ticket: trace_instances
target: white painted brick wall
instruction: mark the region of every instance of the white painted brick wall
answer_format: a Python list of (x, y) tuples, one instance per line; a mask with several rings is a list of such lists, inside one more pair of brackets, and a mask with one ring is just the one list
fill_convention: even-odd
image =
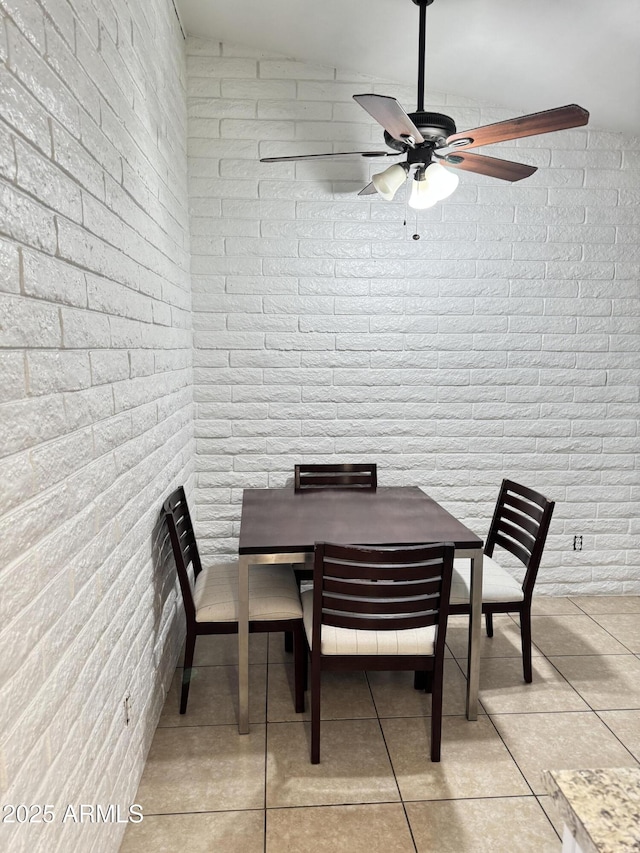
[[(58, 819), (47, 825), (0, 824), (0, 849), (10, 851), (117, 851), (124, 825), (60, 824), (66, 804), (132, 804), (177, 653), (179, 623), (174, 572), (164, 570), (159, 560), (156, 524), (161, 501), (175, 484), (192, 481), (194, 457), (191, 316), (186, 157), (185, 45), (170, 0), (0, 0), (0, 589), (0, 803), (53, 804)], [(125, 727), (123, 699), (131, 696), (131, 723)]]
[[(350, 98), (363, 90), (395, 95), (410, 111), (416, 99), (412, 89), (216, 42), (189, 39), (188, 46), (189, 167), (194, 313), (198, 525), (206, 553), (235, 552), (242, 487), (284, 486), (296, 462), (365, 459), (378, 462), (380, 484), (418, 484), (481, 534), (485, 535), (501, 479), (506, 475), (544, 491), (558, 502), (537, 588), (543, 593), (640, 593), (638, 525), (640, 490), (638, 423), (640, 324), (640, 143), (593, 127), (505, 143), (486, 153), (538, 165), (537, 174), (513, 186), (463, 172), (455, 195), (418, 217), (400, 200), (389, 203), (355, 194), (380, 167), (362, 160), (259, 164), (258, 157), (384, 147), (380, 128)], [(433, 92), (428, 108), (451, 114), (460, 129), (509, 118), (512, 111)], [(583, 535), (584, 551), (572, 552), (573, 534)]]

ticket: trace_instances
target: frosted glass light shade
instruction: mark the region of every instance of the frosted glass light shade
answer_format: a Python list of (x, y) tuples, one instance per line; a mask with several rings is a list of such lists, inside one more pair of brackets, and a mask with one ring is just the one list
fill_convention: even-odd
[(433, 163), (426, 169), (425, 176), (425, 180), (428, 184), (433, 194), (440, 200), (447, 198), (454, 192), (458, 185), (459, 181), (459, 176), (445, 168), (438, 163)]
[(415, 209), (426, 209), (434, 206), (437, 202), (446, 198), (454, 192), (459, 182), (459, 177), (437, 163), (431, 163), (420, 177), (420, 171), (416, 172), (408, 202), (409, 206)]
[(420, 210), (427, 209), (435, 205), (439, 200), (438, 196), (434, 194), (427, 180), (413, 180), (410, 195), (408, 200), (408, 204), (411, 208)]
[(372, 177), (372, 182), (378, 193), (386, 200), (392, 200), (399, 188), (403, 185), (407, 178), (407, 171), (401, 164), (394, 164), (381, 173), (377, 174)]

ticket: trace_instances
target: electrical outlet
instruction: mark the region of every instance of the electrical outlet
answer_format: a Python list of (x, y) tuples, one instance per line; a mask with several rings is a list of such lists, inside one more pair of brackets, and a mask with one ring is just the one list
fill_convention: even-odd
[(573, 551), (581, 551), (583, 546), (583, 539), (582, 535), (574, 535), (573, 546)]

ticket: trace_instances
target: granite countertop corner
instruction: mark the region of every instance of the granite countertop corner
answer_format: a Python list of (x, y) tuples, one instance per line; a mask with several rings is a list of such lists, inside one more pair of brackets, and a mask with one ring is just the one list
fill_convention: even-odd
[(545, 784), (550, 794), (558, 806), (565, 823), (585, 853), (640, 853), (640, 768), (606, 768), (602, 769), (564, 770), (545, 771)]

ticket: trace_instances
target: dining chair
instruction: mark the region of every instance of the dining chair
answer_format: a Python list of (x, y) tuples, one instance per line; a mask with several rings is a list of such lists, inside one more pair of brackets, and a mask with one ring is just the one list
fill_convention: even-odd
[[(163, 513), (168, 529), (181, 590), (186, 620), (186, 637), (180, 708), (180, 714), (186, 713), (195, 645), (198, 636), (216, 634), (234, 634), (238, 632), (238, 567), (236, 562), (229, 562), (203, 568), (200, 557), (184, 489), (179, 486), (163, 503)], [(304, 712), (307, 652), (302, 619), (302, 610), (298, 587), (291, 566), (268, 566), (249, 571), (249, 632), (273, 632), (284, 631), (293, 635), (295, 712)], [(193, 584), (188, 569), (191, 564), (193, 571)]]
[[(520, 623), (524, 680), (532, 683), (531, 634), (531, 608), (533, 591), (555, 504), (540, 493), (508, 479), (503, 479), (484, 550), (482, 596), (482, 611), (485, 616), (487, 636), (493, 637), (493, 613), (519, 613)], [(449, 612), (453, 614), (470, 614), (470, 560), (455, 558)], [(523, 581), (519, 581), (493, 558), (495, 546), (508, 551), (525, 566)]]
[[(328, 463), (326, 464), (294, 464), (294, 489), (296, 493), (338, 488), (343, 489), (358, 489), (364, 491), (375, 491), (377, 487), (377, 463)], [(313, 578), (313, 570), (308, 563), (293, 564), (294, 573), (299, 586), (311, 583)], [(290, 653), (293, 649), (293, 642), (291, 636), (285, 633), (284, 647), (286, 652)]]
[(332, 463), (330, 464), (296, 464), (294, 471), (294, 492), (299, 492), (329, 488), (351, 488), (365, 490), (377, 490), (377, 465), (373, 463)]
[(314, 587), (302, 594), (305, 633), (311, 654), (311, 764), (320, 763), (320, 745), (321, 671), (326, 670), (411, 670), (430, 673), (432, 700), (431, 735), (431, 760), (440, 761), (441, 737), (443, 664), (454, 547), (452, 543), (391, 547), (377, 547), (316, 543), (314, 557)]

